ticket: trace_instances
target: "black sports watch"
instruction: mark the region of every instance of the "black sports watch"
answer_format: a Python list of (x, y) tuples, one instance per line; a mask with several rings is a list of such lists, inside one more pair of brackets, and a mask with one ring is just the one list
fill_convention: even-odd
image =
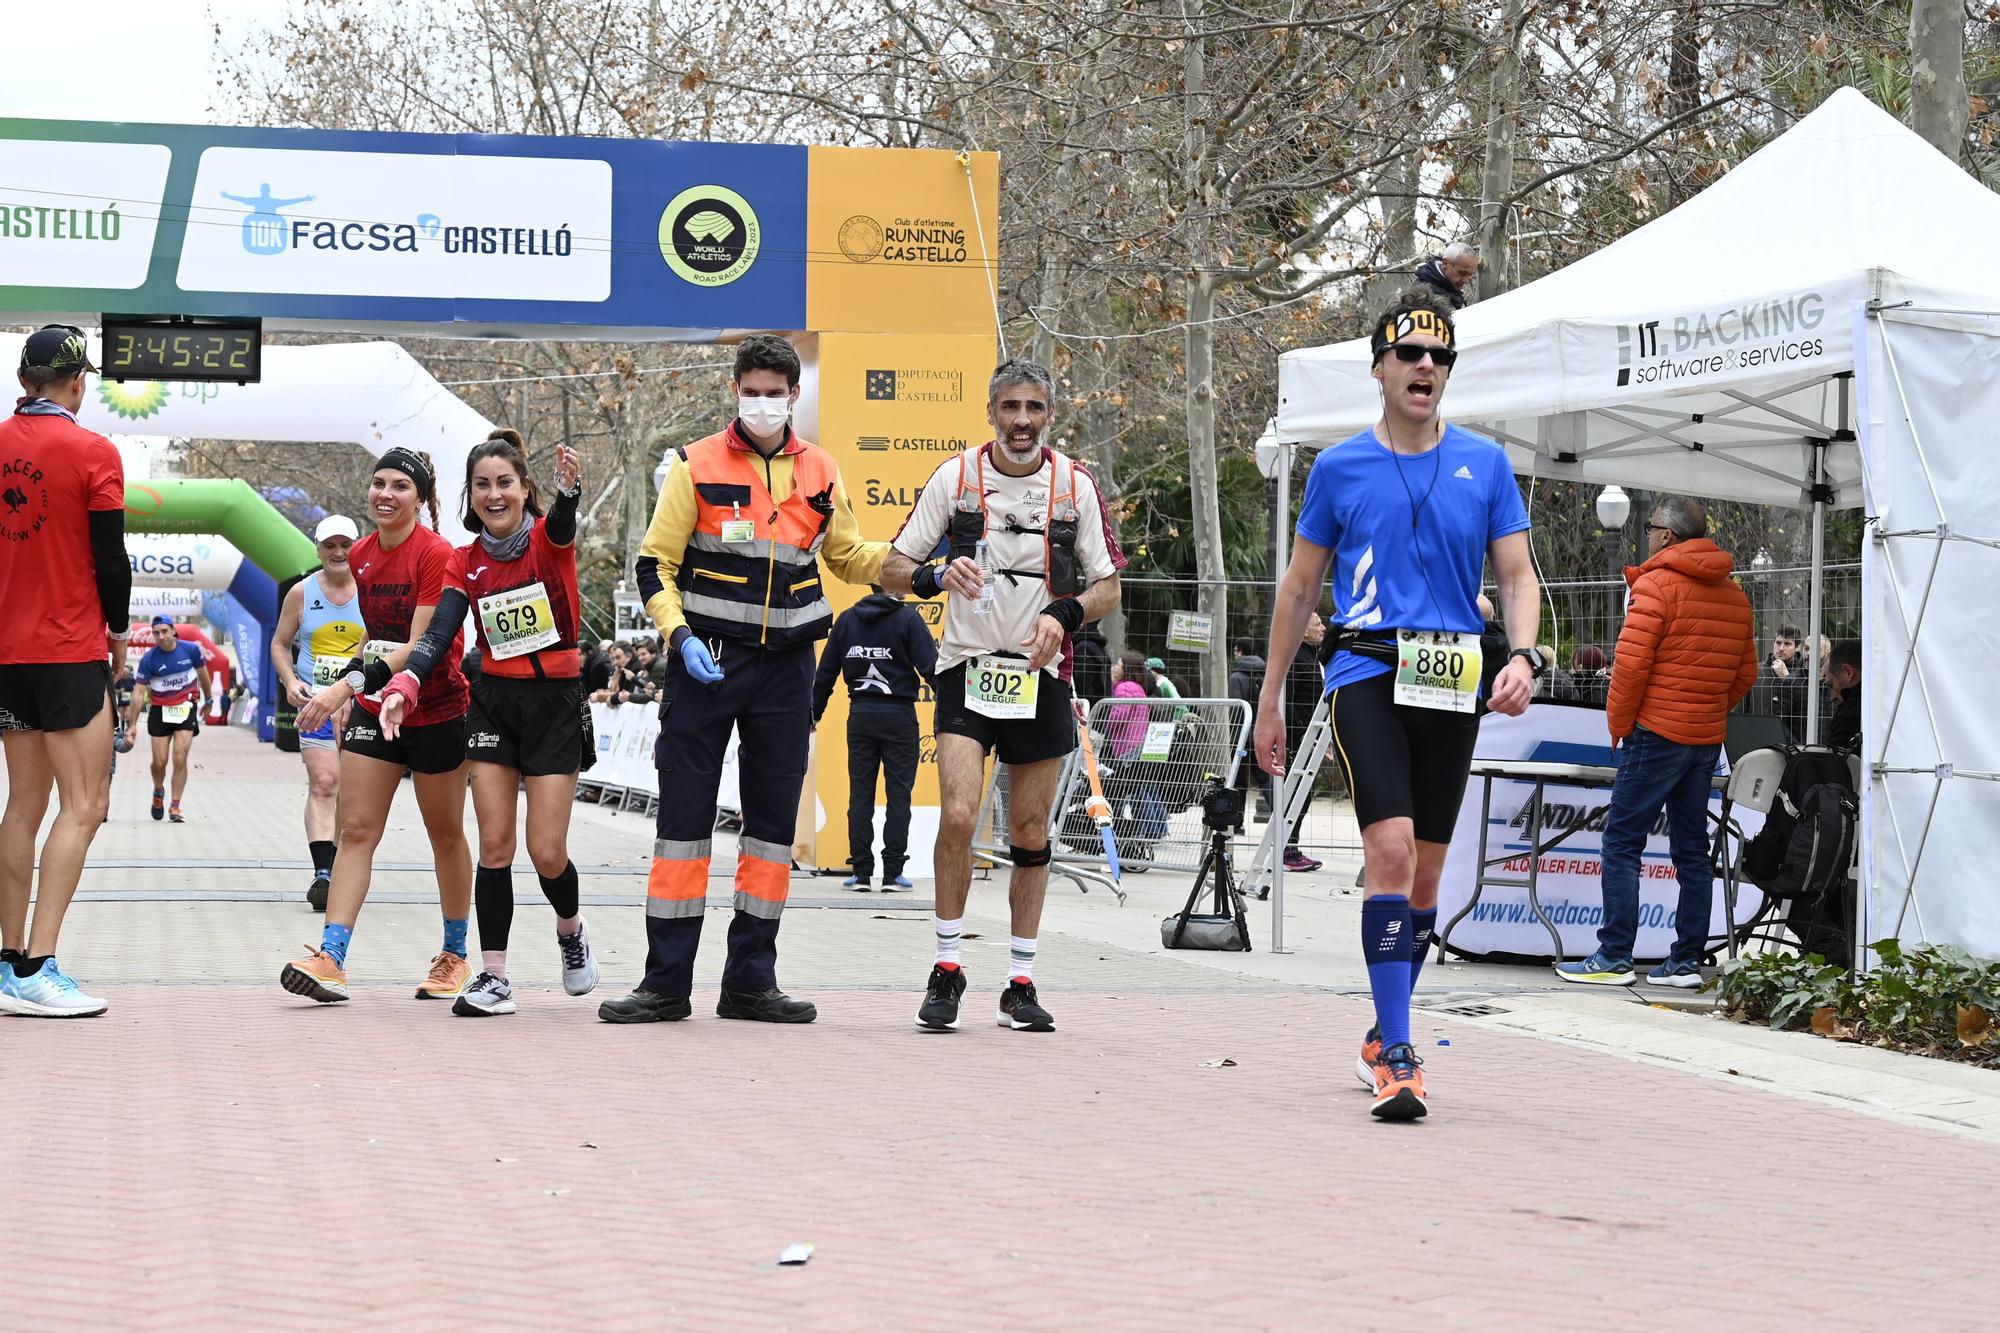
[(1536, 647), (1513, 648), (1509, 654), (1509, 661), (1515, 658), (1525, 658), (1530, 666), (1531, 676), (1538, 679), (1547, 672), (1549, 664), (1543, 653)]

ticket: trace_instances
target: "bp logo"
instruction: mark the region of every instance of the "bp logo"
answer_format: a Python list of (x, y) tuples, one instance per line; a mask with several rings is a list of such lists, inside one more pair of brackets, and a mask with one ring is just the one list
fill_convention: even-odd
[(100, 399), (109, 411), (118, 416), (132, 420), (139, 420), (155, 415), (164, 408), (168, 397), (168, 388), (165, 382), (155, 381), (123, 383), (100, 379), (98, 389)]
[(837, 234), (838, 245), (849, 260), (858, 263), (867, 263), (879, 257), (884, 249), (885, 233), (881, 224), (873, 217), (866, 215), (855, 215), (843, 222)]
[(659, 221), (659, 242), (664, 260), (672, 271), (691, 284), (717, 288), (737, 280), (753, 266), (761, 246), (761, 228), (755, 211), (740, 194), (719, 185), (699, 185), (680, 192), (666, 207)]

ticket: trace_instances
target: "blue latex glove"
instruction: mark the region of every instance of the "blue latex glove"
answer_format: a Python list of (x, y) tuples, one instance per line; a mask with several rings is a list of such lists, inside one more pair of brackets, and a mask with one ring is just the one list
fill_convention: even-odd
[(680, 653), (685, 668), (694, 679), (704, 684), (714, 684), (724, 679), (724, 674), (714, 660), (707, 645), (696, 635), (688, 635), (681, 644)]

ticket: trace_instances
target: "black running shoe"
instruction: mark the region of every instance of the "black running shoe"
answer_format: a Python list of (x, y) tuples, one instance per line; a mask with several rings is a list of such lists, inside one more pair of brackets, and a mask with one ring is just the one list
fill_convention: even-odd
[(693, 1011), (688, 997), (670, 997), (639, 988), (629, 994), (604, 1001), (600, 1004), (599, 1016), (602, 1021), (621, 1024), (628, 1024), (677, 1021), (688, 1018)]
[(816, 1006), (811, 1002), (791, 997), (775, 987), (753, 993), (721, 991), (715, 1011), (722, 1018), (781, 1024), (803, 1024), (813, 1022), (817, 1016)]
[(998, 1013), (998, 1025), (1016, 1030), (1046, 1032), (1054, 1030), (1054, 1021), (1048, 1011), (1039, 1005), (1033, 982), (1013, 979), (1001, 996)]
[(323, 876), (315, 876), (306, 894), (306, 899), (311, 909), (317, 912), (324, 912), (327, 908), (330, 889), (330, 878)]
[(927, 983), (926, 997), (917, 1016), (918, 1027), (930, 1030), (957, 1030), (960, 999), (968, 983), (962, 968), (935, 965)]

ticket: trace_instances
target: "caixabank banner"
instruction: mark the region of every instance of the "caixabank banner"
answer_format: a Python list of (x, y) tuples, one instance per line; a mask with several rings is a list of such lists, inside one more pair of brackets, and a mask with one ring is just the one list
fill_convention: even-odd
[(991, 154), (520, 136), (442, 135), (0, 119), (0, 308), (21, 317), (93, 322), (100, 313), (261, 316), (272, 329), (350, 328), (463, 336), (710, 340), (730, 329), (956, 332), (981, 328), (993, 311), (988, 243), (997, 244), (997, 161)]
[[(819, 442), (835, 455), (864, 538), (889, 541), (900, 530), (926, 480), (939, 467), (991, 438), (985, 417), (987, 383), (997, 359), (995, 337), (981, 333), (946, 336), (843, 334), (823, 334), (818, 338)], [(811, 860), (824, 869), (848, 864), (847, 806), (849, 779), (846, 737), (847, 691), (844, 683), (836, 687), (814, 739), (815, 791), (819, 795)], [(937, 823), (937, 786), (933, 704), (927, 688), (918, 704), (920, 759), (912, 802), (908, 874), (929, 875)], [(867, 594), (867, 590), (832, 580), (828, 596), (838, 614)], [(935, 639), (941, 631), (943, 601), (911, 601)], [(882, 794), (878, 785), (875, 857), (879, 874)]]

